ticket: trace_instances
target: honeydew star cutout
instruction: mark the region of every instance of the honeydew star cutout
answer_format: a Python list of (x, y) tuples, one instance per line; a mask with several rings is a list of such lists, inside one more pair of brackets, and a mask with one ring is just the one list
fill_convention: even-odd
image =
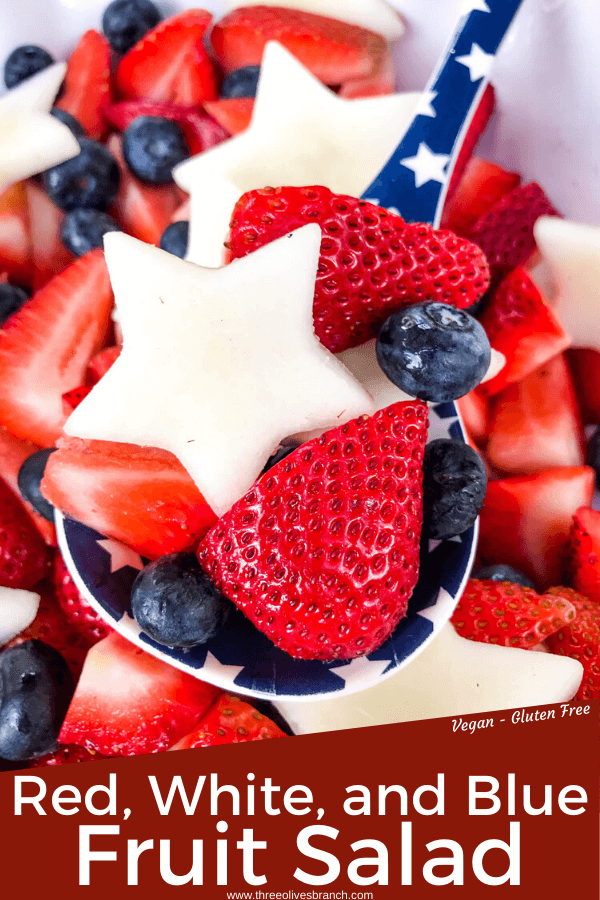
[(321, 241), (321, 227), (312, 223), (221, 269), (204, 269), (119, 232), (105, 236), (105, 253), (124, 337), (123, 350), (117, 361), (66, 421), (64, 432), (81, 438), (107, 440), (161, 448), (175, 453), (217, 515), (222, 515), (256, 480), (273, 449), (286, 437), (298, 431), (333, 427), (374, 410), (373, 400), (342, 364), (320, 343), (314, 333), (312, 313), (314, 287)]
[(78, 142), (68, 127), (49, 114), (67, 69), (65, 63), (57, 63), (43, 70), (0, 97), (0, 192), (13, 184), (78, 155), (80, 151)]
[(179, 165), (174, 171), (175, 180), (191, 197), (190, 235), (187, 259), (207, 267), (220, 267), (232, 211), (237, 201), (246, 191), (272, 186), (324, 185), (336, 193), (360, 197), (390, 157), (411, 120), (421, 93), (408, 93), (356, 100), (341, 99), (322, 84), (282, 46), (270, 41), (265, 48), (252, 120), (246, 131)]

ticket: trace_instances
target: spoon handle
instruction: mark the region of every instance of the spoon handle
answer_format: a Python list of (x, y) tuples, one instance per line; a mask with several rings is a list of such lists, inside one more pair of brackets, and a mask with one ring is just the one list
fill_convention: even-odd
[(466, 11), (459, 21), (455, 33), (444, 50), (428, 83), (411, 123), (390, 159), (363, 195), (365, 199), (397, 212), (408, 222), (426, 222), (438, 227), (450, 177), (469, 125), (489, 80), (489, 74), (497, 50), (523, 0), (465, 0)]

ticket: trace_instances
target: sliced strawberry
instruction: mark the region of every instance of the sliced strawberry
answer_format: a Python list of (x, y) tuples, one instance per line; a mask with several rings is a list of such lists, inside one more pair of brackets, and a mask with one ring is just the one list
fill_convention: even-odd
[(110, 537), (125, 543), (146, 557), (155, 558), (165, 554), (194, 548), (200, 539), (217, 519), (186, 471), (172, 454), (159, 450), (109, 442), (85, 441), (76, 438), (66, 437), (59, 440), (59, 450), (52, 454), (45, 470), (42, 491), (52, 504), (69, 516)]
[(341, 85), (338, 95), (344, 99), (357, 99), (387, 95), (395, 93), (395, 65), (390, 45), (388, 45), (379, 62), (377, 69), (371, 74), (365, 78), (348, 81)]
[(560, 586), (550, 589), (549, 593), (568, 599), (578, 612), (575, 621), (549, 638), (547, 644), (551, 652), (578, 660), (583, 665), (584, 675), (576, 696), (578, 700), (584, 701), (600, 699), (600, 605), (587, 597), (571, 589)]
[(515, 268), (496, 288), (479, 318), (493, 347), (505, 355), (506, 362), (502, 370), (491, 380), (482, 384), (478, 390), (487, 395), (495, 394), (510, 384), (521, 380), (567, 348), (571, 340), (549, 307), (533, 281), (523, 268)]
[(198, 546), (199, 561), (218, 586), (272, 642), (296, 658), (329, 660), (354, 658), (371, 652), (386, 640), (404, 615), (418, 575), (420, 533), (422, 520), (422, 463), (427, 427), (427, 407), (420, 400), (394, 404), (370, 417), (360, 417), (305, 444), (263, 475), (253, 488), (224, 515)]
[(162, 101), (130, 100), (108, 106), (104, 111), (104, 115), (110, 123), (121, 131), (125, 131), (134, 120), (141, 116), (154, 116), (171, 120), (177, 122), (182, 129), (191, 154), (195, 155), (221, 143), (230, 136), (229, 132), (212, 117), (193, 107), (185, 107)]
[(33, 275), (32, 276), (32, 285), (35, 291), (44, 286), (47, 282), (73, 262), (74, 258), (64, 245), (60, 236), (60, 229), (64, 214), (58, 207), (54, 205), (45, 192), (34, 181), (28, 181), (26, 186), (31, 234)]
[(32, 253), (29, 210), (25, 185), (22, 181), (5, 190), (0, 196), (0, 269), (7, 273), (9, 279), (17, 284), (30, 285), (32, 277)]
[(92, 358), (88, 366), (86, 374), (86, 383), (93, 385), (97, 383), (112, 366), (120, 354), (121, 348), (117, 346), (111, 346), (102, 350)]
[(451, 199), (455, 193), (461, 181), (475, 149), (483, 133), (489, 124), (495, 109), (495, 93), (492, 85), (488, 84), (485, 89), (469, 125), (451, 176), (446, 198)]
[(245, 130), (249, 125), (252, 118), (254, 106), (254, 98), (227, 98), (204, 103), (204, 108), (208, 114), (219, 123), (231, 135), (235, 135)]
[(4, 428), (0, 426), (0, 474), (2, 478), (8, 485), (30, 515), (32, 521), (42, 536), (46, 544), (50, 546), (56, 546), (56, 531), (54, 525), (41, 516), (28, 501), (23, 498), (18, 486), (18, 474), (23, 462), (40, 448), (32, 443), (18, 439)]
[(506, 195), (515, 189), (520, 183), (520, 176), (516, 173), (509, 172), (495, 164), (473, 156), (468, 162), (462, 175), (451, 196), (448, 192), (440, 226), (467, 237), (478, 219)]
[(157, 244), (163, 232), (170, 222), (173, 215), (182, 202), (182, 193), (174, 183), (161, 186), (144, 184), (131, 173), (124, 160), (122, 150), (122, 138), (114, 133), (107, 142), (107, 146), (117, 161), (121, 175), (119, 190), (110, 212), (127, 233), (148, 243)]
[(600, 512), (583, 506), (575, 511), (569, 538), (566, 560), (566, 565), (570, 582), (574, 588), (582, 593), (591, 600), (600, 603)]
[(484, 252), (493, 271), (503, 273), (517, 266), (522, 266), (536, 250), (533, 228), (537, 219), (544, 215), (555, 216), (559, 215), (539, 185), (533, 182), (518, 187), (504, 196), (481, 216), (473, 226), (468, 235)]
[(60, 434), (65, 418), (62, 408), (62, 394), (83, 382), (88, 361), (102, 346), (109, 326), (113, 299), (103, 251), (95, 250), (75, 262), (49, 282), (6, 322), (0, 333), (0, 423), (17, 437), (42, 446), (52, 446)]
[(104, 638), (113, 631), (80, 593), (73, 580), (59, 551), (55, 555), (53, 577), (57, 601), (69, 623), (86, 638), (89, 643), (93, 644)]
[(530, 649), (536, 646), (553, 634), (574, 621), (576, 614), (575, 606), (567, 599), (549, 594), (539, 595), (536, 591), (510, 582), (470, 579), (451, 618), (456, 632), (462, 637), (481, 642)]
[(260, 65), (266, 42), (273, 40), (283, 45), (322, 82), (331, 85), (340, 85), (353, 80), (363, 79), (377, 72), (387, 52), (387, 43), (383, 37), (358, 26), (300, 10), (267, 6), (254, 6), (234, 10), (215, 25), (211, 34), (212, 47), (225, 73), (250, 65)]
[(99, 753), (89, 751), (80, 746), (74, 745), (64, 745), (52, 753), (29, 760), (27, 764), (27, 768), (36, 768), (48, 766), (56, 766), (74, 763), (78, 763), (104, 759), (108, 758)]
[(467, 433), (473, 444), (480, 446), (484, 446), (487, 439), (489, 427), (489, 410), (487, 398), (476, 391), (472, 391), (455, 401), (459, 410)]
[(271, 720), (248, 703), (237, 697), (222, 693), (202, 718), (194, 730), (173, 746), (170, 750), (180, 750), (239, 743), (286, 737), (285, 733)]
[(119, 93), (125, 98), (167, 101), (184, 106), (194, 106), (218, 97), (215, 70), (204, 46), (204, 37), (211, 20), (211, 14), (201, 9), (192, 9), (164, 20), (148, 33), (122, 58), (116, 70), (115, 81)]
[(50, 557), (48, 548), (24, 507), (5, 481), (0, 478), (0, 585), (8, 587), (28, 590), (36, 586), (47, 574)]
[(589, 506), (594, 492), (594, 471), (588, 467), (553, 468), (533, 475), (490, 481), (481, 515), (479, 551), (484, 564), (505, 563), (524, 573), (542, 589), (562, 580), (563, 559), (569, 536), (573, 515), (580, 506)]
[(91, 752), (98, 752), (111, 756), (128, 756), (165, 750), (193, 729), (220, 691), (216, 688), (157, 659), (114, 632), (93, 647), (88, 653), (82, 673), (59, 736), (60, 744), (78, 744)]
[(575, 389), (585, 424), (600, 424), (600, 391), (598, 387), (600, 383), (600, 352), (590, 348), (568, 348), (566, 356), (574, 382)]
[(74, 411), (90, 392), (92, 390), (92, 386), (82, 385), (72, 390), (67, 392), (62, 395), (62, 406), (64, 415), (67, 417)]
[(504, 475), (525, 475), (544, 469), (562, 466), (582, 466), (585, 461), (584, 438), (581, 417), (566, 360), (560, 354), (517, 383), (510, 386), (494, 397), (491, 407), (489, 434), (486, 452), (490, 462), (495, 469)]
[(179, 221), (189, 221), (191, 216), (191, 206), (190, 201), (188, 196), (186, 194), (186, 198), (174, 213), (171, 220), (172, 222)]
[(473, 304), (489, 285), (486, 259), (472, 243), (449, 232), (435, 230), (429, 225), (407, 224), (398, 216), (363, 200), (332, 193), (326, 186), (268, 188), (251, 191), (241, 197), (232, 214), (229, 247), (233, 258), (239, 258), (308, 223), (318, 222), (323, 234), (314, 301), (315, 332), (323, 344), (335, 353), (374, 338), (390, 314), (405, 305), (425, 300), (436, 300), (464, 308)]
[(69, 113), (81, 124), (90, 138), (101, 139), (105, 132), (105, 124), (102, 113), (102, 108), (112, 101), (111, 53), (110, 45), (103, 35), (94, 30), (88, 30), (82, 37), (69, 59), (64, 85), (64, 90), (56, 105)]

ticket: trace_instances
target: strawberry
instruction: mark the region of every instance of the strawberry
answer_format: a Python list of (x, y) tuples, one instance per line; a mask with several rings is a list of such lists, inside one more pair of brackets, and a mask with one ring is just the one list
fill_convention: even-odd
[(441, 221), (441, 227), (467, 237), (478, 219), (507, 194), (516, 188), (521, 180), (518, 174), (507, 171), (495, 164), (473, 156), (468, 162), (462, 175), (452, 194), (448, 191)]
[(54, 525), (45, 519), (35, 510), (31, 504), (22, 497), (18, 484), (18, 473), (25, 460), (41, 448), (29, 442), (18, 439), (4, 428), (0, 426), (0, 472), (3, 479), (27, 511), (33, 522), (47, 544), (51, 546), (56, 546), (56, 533)]
[(4, 480), (0, 478), (0, 585), (13, 588), (30, 589), (46, 576), (49, 560), (48, 548), (24, 507)]
[(550, 588), (549, 593), (568, 599), (576, 609), (577, 616), (574, 622), (551, 636), (547, 643), (551, 652), (559, 655), (568, 656), (579, 661), (583, 665), (584, 675), (576, 696), (578, 700), (584, 701), (600, 699), (600, 605), (571, 589), (560, 587)]
[(547, 304), (533, 281), (523, 268), (518, 267), (505, 277), (495, 290), (479, 318), (493, 347), (504, 354), (506, 361), (505, 366), (494, 378), (480, 386), (478, 390), (488, 396), (503, 390), (507, 385), (519, 381), (560, 353), (569, 345), (570, 339)]
[(111, 633), (113, 629), (105, 623), (101, 617), (80, 593), (73, 580), (59, 551), (55, 554), (53, 579), (58, 603), (69, 623), (86, 638), (90, 644), (96, 643)]
[(387, 51), (387, 43), (383, 37), (361, 27), (300, 10), (261, 5), (236, 9), (219, 21), (212, 30), (211, 41), (218, 60), (226, 73), (250, 65), (260, 65), (265, 45), (273, 39), (285, 47), (324, 84), (339, 85), (349, 81), (366, 78), (378, 71)]
[(489, 123), (495, 109), (495, 94), (492, 84), (487, 84), (471, 120), (451, 175), (446, 196), (447, 200), (452, 198), (460, 183), (478, 142)]
[(62, 402), (63, 412), (66, 417), (70, 415), (90, 392), (93, 386), (83, 385), (66, 392), (62, 395)]
[(231, 695), (221, 694), (190, 734), (181, 739), (171, 750), (180, 750), (239, 743), (286, 737), (285, 733), (280, 730), (277, 725), (247, 702)]
[(456, 401), (457, 406), (461, 415), (465, 429), (469, 438), (469, 442), (475, 445), (485, 445), (489, 429), (489, 411), (487, 398), (476, 391), (471, 391)]
[(334, 353), (356, 346), (376, 336), (384, 322), (392, 312), (410, 303), (428, 300), (446, 302), (462, 308), (472, 305), (487, 288), (489, 281), (486, 260), (473, 244), (448, 232), (435, 230), (429, 225), (405, 223), (400, 217), (365, 201), (332, 193), (328, 188), (315, 186), (269, 188), (251, 191), (240, 197), (232, 215), (229, 247), (233, 258), (239, 258), (310, 222), (318, 222), (323, 232), (314, 303), (315, 332), (323, 344)]
[(471, 579), (468, 584), (452, 616), (452, 622), (457, 633), (462, 637), (477, 641), (527, 649), (535, 647), (554, 633), (574, 621), (576, 614), (575, 606), (567, 599), (549, 594), (539, 595), (536, 591), (511, 582)]
[(90, 751), (112, 756), (128, 756), (165, 750), (193, 729), (220, 691), (216, 688), (157, 659), (114, 632), (90, 649), (59, 736), (60, 744), (76, 744)]
[(118, 135), (112, 134), (106, 145), (117, 161), (121, 175), (118, 193), (110, 211), (126, 232), (139, 239), (149, 243), (158, 244), (163, 232), (170, 222), (173, 214), (181, 204), (182, 193), (175, 184), (161, 185), (147, 185), (138, 180), (129, 169), (124, 160), (122, 148), (122, 138)]
[(204, 110), (231, 135), (235, 135), (245, 130), (249, 125), (252, 117), (254, 106), (254, 98), (228, 98), (212, 101), (208, 101), (204, 103)]
[(34, 181), (27, 181), (26, 186), (30, 226), (32, 263), (33, 268), (32, 279), (32, 286), (34, 290), (40, 289), (52, 278), (73, 262), (74, 257), (65, 247), (60, 236), (60, 228), (65, 214), (54, 205), (45, 192)]
[(0, 195), (0, 267), (14, 283), (30, 285), (32, 274), (30, 221), (25, 184), (21, 182), (10, 187)]
[(218, 97), (214, 67), (204, 47), (204, 37), (211, 20), (211, 14), (201, 9), (192, 9), (164, 20), (142, 38), (119, 62), (115, 76), (116, 88), (123, 98), (167, 101), (184, 106), (193, 106)]
[(101, 139), (105, 131), (105, 124), (102, 114), (102, 108), (112, 101), (111, 55), (110, 45), (103, 35), (94, 30), (88, 30), (82, 37), (69, 59), (64, 85), (64, 90), (56, 105), (69, 113), (81, 124), (90, 138)]
[(600, 392), (598, 388), (600, 381), (600, 352), (591, 348), (569, 348), (565, 354), (569, 365), (582, 415), (585, 424), (600, 424)]
[(566, 561), (570, 582), (575, 589), (583, 594), (591, 600), (600, 603), (600, 511), (582, 506), (575, 511), (569, 537)]
[(563, 356), (558, 355), (517, 383), (511, 385), (493, 397), (486, 453), (492, 466), (503, 475), (525, 475), (544, 469), (562, 466), (581, 466), (585, 463), (584, 440), (581, 418), (567, 364)]
[(338, 94), (342, 99), (357, 99), (387, 95), (395, 93), (395, 67), (391, 47), (388, 45), (376, 68), (371, 74), (364, 78), (350, 80), (341, 85)]
[(481, 216), (470, 230), (468, 237), (482, 249), (488, 260), (492, 271), (503, 273), (526, 262), (536, 249), (533, 228), (538, 218), (544, 215), (559, 215), (539, 185), (533, 182), (514, 188), (510, 193), (506, 194)]
[(156, 558), (165, 554), (194, 548), (200, 539), (215, 522), (216, 517), (185, 470), (172, 454), (165, 451), (110, 442), (88, 441), (65, 436), (59, 442), (59, 449), (52, 454), (45, 470), (42, 491), (52, 504), (72, 518), (83, 523), (107, 536), (123, 542), (147, 558)]
[(217, 145), (230, 136), (230, 132), (216, 122), (214, 118), (203, 113), (197, 108), (180, 106), (162, 101), (130, 100), (107, 106), (104, 110), (104, 117), (115, 127), (121, 131), (125, 131), (136, 118), (142, 116), (154, 116), (171, 120), (177, 122), (182, 129), (191, 154), (195, 155)]
[(562, 577), (563, 557), (568, 541), (572, 517), (578, 507), (590, 505), (594, 490), (594, 471), (588, 467), (560, 467), (528, 475), (489, 482), (484, 506), (481, 512), (479, 551), (483, 564), (505, 563), (524, 573), (542, 588), (560, 582)]
[(101, 754), (89, 751), (79, 746), (73, 744), (60, 746), (57, 750), (49, 754), (29, 760), (27, 764), (27, 768), (35, 768), (47, 766), (56, 766), (74, 763), (86, 762), (108, 758)]
[(91, 359), (86, 372), (86, 382), (92, 385), (96, 384), (111, 367), (114, 363), (120, 354), (121, 348), (117, 346), (111, 346), (105, 348), (97, 354)]
[(8, 320), (0, 331), (0, 423), (17, 437), (42, 446), (52, 446), (60, 434), (65, 418), (62, 408), (62, 394), (82, 383), (89, 358), (101, 348), (109, 325), (113, 299), (103, 251), (95, 250), (79, 259), (45, 285)]
[(201, 564), (223, 592), (281, 649), (298, 658), (327, 660), (351, 658), (372, 652), (386, 640), (404, 615), (418, 575), (422, 506), (422, 458), (427, 435), (427, 407), (420, 400), (394, 404), (370, 417), (360, 417), (305, 444), (266, 473), (241, 500), (236, 503), (199, 544), (198, 555)]

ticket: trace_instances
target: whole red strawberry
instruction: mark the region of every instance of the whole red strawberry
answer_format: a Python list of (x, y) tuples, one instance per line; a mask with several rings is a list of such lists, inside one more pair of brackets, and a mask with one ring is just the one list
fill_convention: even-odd
[(70, 624), (92, 644), (97, 642), (108, 635), (113, 629), (105, 623), (100, 616), (80, 593), (71, 576), (59, 551), (55, 555), (54, 572), (54, 579), (57, 601)]
[(233, 212), (229, 244), (232, 258), (239, 258), (308, 223), (318, 222), (323, 234), (313, 309), (316, 335), (331, 352), (338, 352), (356, 346), (376, 336), (388, 316), (405, 305), (428, 300), (449, 303), (459, 308), (470, 307), (489, 286), (489, 271), (484, 255), (473, 243), (450, 232), (437, 230), (426, 224), (407, 224), (398, 216), (363, 200), (333, 193), (323, 186), (268, 188), (248, 192), (240, 198)]
[(562, 629), (548, 639), (548, 646), (551, 652), (578, 660), (584, 666), (584, 675), (579, 689), (576, 695), (577, 699), (584, 701), (600, 698), (600, 605), (572, 589), (561, 587), (550, 588), (548, 593), (567, 598), (576, 609), (577, 613), (575, 621), (568, 627)]
[(574, 621), (576, 614), (575, 608), (569, 600), (561, 596), (538, 595), (534, 590), (509, 582), (499, 582), (492, 580), (470, 579), (452, 617), (452, 622), (458, 634), (466, 638), (482, 642), (527, 649), (535, 647), (555, 632)]
[(358, 418), (307, 443), (267, 472), (200, 542), (199, 561), (221, 589), (277, 646), (297, 658), (328, 660), (352, 658), (372, 652), (386, 640), (404, 615), (418, 575), (420, 534), (422, 521), (422, 462), (427, 433), (427, 406), (418, 400), (394, 404), (370, 417)]
[(8, 587), (26, 589), (32, 588), (46, 575), (49, 561), (49, 550), (23, 505), (4, 481), (0, 477), (0, 585)]
[(193, 731), (174, 746), (172, 750), (188, 749), (278, 738), (286, 736), (275, 723), (248, 703), (234, 696), (222, 694), (204, 716)]

